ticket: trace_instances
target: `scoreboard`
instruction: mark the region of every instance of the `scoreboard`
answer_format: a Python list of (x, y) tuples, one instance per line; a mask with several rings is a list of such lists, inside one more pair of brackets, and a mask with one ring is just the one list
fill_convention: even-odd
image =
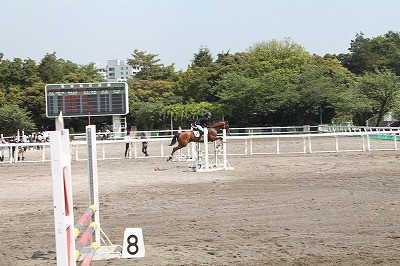
[(62, 110), (62, 117), (95, 116), (122, 115), (129, 113), (128, 100), (128, 88), (127, 83), (121, 82), (101, 82), (99, 83), (85, 83), (63, 84), (49, 84), (45, 86), (46, 110), (47, 117), (58, 117)]

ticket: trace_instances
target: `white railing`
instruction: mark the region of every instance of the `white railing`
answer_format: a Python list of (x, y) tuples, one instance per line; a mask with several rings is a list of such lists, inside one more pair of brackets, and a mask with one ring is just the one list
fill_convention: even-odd
[[(248, 132), (249, 128), (244, 128), (247, 134), (238, 132), (227, 136), (227, 152), (228, 156), (261, 155), (276, 154), (305, 153), (346, 152), (352, 152), (383, 150), (398, 150), (397, 142), (400, 134), (400, 128), (366, 128), (358, 130), (353, 129), (349, 132), (337, 132), (319, 133), (312, 131), (308, 131), (311, 133), (283, 134), (256, 134), (254, 132)], [(97, 141), (98, 152), (97, 155), (100, 160), (118, 159), (124, 159), (125, 145), (128, 141), (130, 145), (129, 159), (145, 158), (141, 151), (142, 142), (149, 142), (148, 149), (150, 156), (146, 158), (165, 158), (169, 156), (173, 147), (169, 145), (171, 141), (171, 137), (156, 137), (149, 132), (148, 139), (133, 138), (130, 140), (109, 140)], [(4, 154), (4, 160), (0, 163), (39, 162), (43, 162), (50, 161), (49, 142), (45, 143), (12, 143), (0, 144), (0, 149)], [(72, 158), (76, 160), (86, 160), (87, 154), (86, 140), (70, 141)], [(19, 147), (27, 149), (25, 159), (18, 161), (18, 155)], [(391, 140), (375, 139), (377, 138), (386, 138)], [(186, 147), (183, 152), (188, 152)], [(14, 146), (14, 157), (12, 151)]]
[[(50, 161), (50, 153), (49, 148), (50, 144), (48, 141), (43, 143), (10, 143), (0, 144), (0, 150), (1, 148), (0, 155), (4, 155), (4, 160), (0, 162), (1, 163), (8, 163), (31, 162), (41, 162)], [(35, 151), (35, 155), (33, 159), (29, 156), (24, 156), (28, 153), (32, 153), (30, 152)]]
[[(262, 135), (240, 136), (227, 136), (228, 148), (228, 155), (255, 155), (309, 153), (348, 152), (398, 150), (397, 139), (399, 138), (400, 130), (393, 131), (376, 131), (354, 132), (341, 132), (329, 133), (286, 135)], [(245, 142), (245, 147), (241, 150), (232, 151), (231, 146), (232, 142), (239, 140)], [(380, 136), (387, 136), (393, 140), (374, 139)]]

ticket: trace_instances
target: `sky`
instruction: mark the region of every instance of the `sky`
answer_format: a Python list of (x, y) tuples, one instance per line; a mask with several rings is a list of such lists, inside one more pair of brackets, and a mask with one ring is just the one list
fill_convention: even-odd
[(132, 57), (134, 49), (158, 55), (161, 63), (167, 65), (174, 63), (176, 70), (185, 70), (201, 47), (207, 47), (215, 58), (219, 52), (243, 52), (256, 43), (273, 40), (283, 40), (288, 37), (305, 48), (309, 53), (318, 55), (346, 53), (357, 33), (363, 32), (366, 37), (370, 38), (386, 34), (389, 30), (400, 31), (400, 1), (395, 0), (168, 0), (8, 0), (0, 0), (0, 52), (9, 60), (30, 58), (38, 62), (48, 53), (56, 52), (57, 57), (83, 65), (94, 61), (101, 67), (106, 67), (107, 60), (116, 59), (125, 60)]

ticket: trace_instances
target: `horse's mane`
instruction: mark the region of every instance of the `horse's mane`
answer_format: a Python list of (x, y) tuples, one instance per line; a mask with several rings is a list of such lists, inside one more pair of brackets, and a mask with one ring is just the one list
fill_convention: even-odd
[(224, 125), (229, 126), (229, 122), (224, 120), (217, 120), (213, 121), (210, 125), (210, 127), (218, 127), (220, 126), (216, 124), (226, 124)]

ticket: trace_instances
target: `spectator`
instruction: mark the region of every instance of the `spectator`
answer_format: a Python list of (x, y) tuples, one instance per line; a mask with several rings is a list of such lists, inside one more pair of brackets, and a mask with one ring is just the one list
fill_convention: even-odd
[[(148, 142), (146, 141), (147, 142), (142, 142), (142, 151), (145, 155), (146, 157), (149, 156), (147, 152)], [(142, 131), (140, 139), (147, 139), (147, 137), (144, 131), (143, 133)]]
[[(4, 161), (4, 149), (5, 149), (4, 147), (0, 147), (0, 161)], [(4, 144), (6, 143), (4, 139), (1, 137), (0, 138), (0, 144)]]
[(129, 158), (129, 149), (131, 144), (130, 140), (131, 140), (130, 132), (128, 131), (127, 130), (126, 137), (125, 135), (124, 139), (129, 142), (126, 142), (125, 154), (125, 158)]
[[(18, 146), (18, 161), (26, 159), (25, 158), (26, 146)], [(19, 143), (24, 143), (24, 138), (25, 137), (21, 136), (18, 142)]]
[[(15, 154), (16, 146), (12, 146), (11, 151), (12, 149), (11, 158), (12, 156), (12, 161), (15, 162)], [(10, 141), (10, 143), (17, 143), (18, 141), (16, 136), (14, 135)]]

